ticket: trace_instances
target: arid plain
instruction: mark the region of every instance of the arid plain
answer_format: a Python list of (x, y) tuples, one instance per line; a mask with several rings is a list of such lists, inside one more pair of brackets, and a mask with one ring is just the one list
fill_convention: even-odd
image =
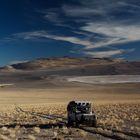
[[(69, 81), (69, 78), (73, 78), (77, 76), (100, 76), (105, 79), (104, 75), (117, 75), (118, 79), (125, 73), (125, 77), (130, 74), (139, 76), (139, 70), (138, 63), (135, 62), (136, 68), (127, 62), (121, 62), (109, 60), (97, 60), (100, 64), (95, 63), (95, 60), (87, 59), (85, 60), (69, 59), (65, 59), (59, 60), (38, 60), (34, 62), (30, 62), (30, 64), (23, 64), (18, 65), (18, 69), (15, 70), (16, 67), (7, 67), (1, 68), (0, 79), (1, 83), (0, 94), (0, 127), (0, 138), (3, 139), (51, 139), (122, 139), (140, 139), (140, 114), (139, 110), (140, 106), (140, 84), (137, 80), (132, 82), (124, 78), (130, 82), (116, 83), (110, 83), (109, 81), (103, 84), (96, 79), (95, 83), (73, 81)], [(67, 114), (66, 109), (67, 103), (72, 100), (88, 100), (93, 103), (93, 107), (98, 119), (97, 124), (97, 128), (90, 128), (86, 127), (82, 128), (67, 128), (65, 119)], [(51, 67), (38, 69), (37, 67), (38, 61), (44, 66), (45, 62), (51, 61)], [(46, 118), (44, 115), (51, 115), (58, 116), (60, 117), (51, 120)], [(34, 70), (30, 69), (31, 64), (36, 66)], [(83, 67), (75, 65), (80, 62), (83, 64)], [(124, 66), (122, 69), (118, 65)], [(69, 67), (65, 67), (66, 64)]]

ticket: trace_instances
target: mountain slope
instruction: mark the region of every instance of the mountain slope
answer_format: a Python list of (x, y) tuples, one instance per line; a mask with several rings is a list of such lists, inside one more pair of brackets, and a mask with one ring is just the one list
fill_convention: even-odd
[(51, 59), (45, 58), (42, 58), (22, 63), (20, 63), (14, 64), (9, 67), (4, 67), (0, 69), (1, 72), (10, 72), (18, 70), (23, 71), (27, 71), (36, 70), (36, 71), (40, 70), (44, 70), (48, 71), (49, 74), (54, 75), (52, 74), (63, 75), (108, 75), (127, 74), (140, 74), (140, 62), (130, 62), (122, 60), (113, 59), (89, 58), (49, 58)]

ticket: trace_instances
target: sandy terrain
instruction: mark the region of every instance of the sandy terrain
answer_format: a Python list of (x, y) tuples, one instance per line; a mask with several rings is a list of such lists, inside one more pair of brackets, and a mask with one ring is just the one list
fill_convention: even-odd
[[(88, 93), (84, 89), (73, 89), (69, 90), (67, 89), (60, 89), (38, 90), (37, 91), (29, 89), (28, 90), (16, 91), (9, 92), (5, 90), (2, 95), (0, 109), (0, 140), (13, 140), (17, 139), (36, 140), (57, 140), (55, 139), (62, 140), (86, 140), (84, 139), (91, 140), (93, 139), (108, 140), (114, 139), (119, 140), (134, 140), (132, 139), (138, 140), (140, 136), (140, 121), (139, 119), (140, 97), (138, 93), (133, 95), (131, 93), (122, 95), (121, 93), (115, 96), (114, 97), (112, 92), (103, 94), (103, 90), (96, 90), (99, 93), (95, 93), (95, 90), (89, 90)], [(79, 128), (70, 128), (66, 126), (66, 121), (65, 119), (67, 115), (66, 110), (66, 103), (70, 100), (75, 99), (75, 94), (78, 93), (76, 99), (86, 99), (94, 101), (93, 107), (98, 119), (97, 120), (97, 127), (95, 128), (82, 126)], [(58, 116), (61, 118), (55, 118), (51, 120), (46, 117), (48, 115)], [(23, 111), (18, 109), (19, 106)], [(131, 86), (131, 90), (135, 90)], [(100, 92), (98, 91), (102, 91), (102, 95)], [(10, 96), (7, 95), (10, 94)]]
[(71, 100), (89, 100), (96, 104), (109, 103), (115, 103), (134, 102), (140, 102), (140, 83), (136, 83), (134, 84), (118, 84), (98, 85), (83, 85), (80, 87), (78, 83), (77, 88), (75, 83), (75, 87), (69, 86), (71, 87), (59, 87), (42, 89), (36, 88), (37, 89), (25, 88), (15, 88), (9, 87), (1, 88), (0, 91), (0, 103), (1, 105), (10, 104), (33, 104), (40, 103), (44, 104), (51, 103), (67, 103)]
[[(72, 139), (77, 140), (82, 140), (86, 139), (90, 140), (95, 139), (99, 139), (103, 140), (110, 139), (134, 139), (138, 140), (140, 136), (139, 132), (140, 128), (139, 112), (140, 102), (140, 82), (130, 83), (124, 83), (118, 84), (116, 83), (100, 84), (73, 82), (75, 81), (68, 82), (67, 80), (68, 76), (42, 76), (35, 74), (37, 77), (32, 76), (31, 73), (26, 73), (16, 76), (8, 76), (4, 79), (1, 75), (1, 79), (5, 83), (12, 83), (13, 85), (8, 85), (0, 88), (0, 130), (0, 139), (5, 140), (25, 139), (30, 140), (39, 140), (58, 139), (62, 140), (64, 139), (68, 140)], [(98, 118), (97, 128), (82, 127), (83, 128), (67, 128), (66, 123), (66, 104), (71, 100), (88, 100), (92, 101), (95, 112)], [(49, 120), (46, 118), (46, 114), (53, 115), (57, 115), (63, 118)], [(26, 112), (22, 112), (16, 108), (20, 106)]]

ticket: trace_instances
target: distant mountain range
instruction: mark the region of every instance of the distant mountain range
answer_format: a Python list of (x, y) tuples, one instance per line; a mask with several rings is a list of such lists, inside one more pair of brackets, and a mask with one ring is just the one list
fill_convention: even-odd
[(0, 70), (0, 72), (11, 72), (20, 71), (43, 70), (47, 70), (51, 71), (51, 70), (55, 71), (54, 74), (73, 75), (109, 75), (128, 74), (130, 75), (135, 74), (140, 74), (140, 62), (138, 61), (129, 62), (124, 60), (117, 59), (101, 58), (90, 58), (86, 57), (82, 58), (75, 58), (63, 57), (61, 58), (41, 58), (34, 60), (22, 63), (13, 64), (10, 66), (1, 67)]

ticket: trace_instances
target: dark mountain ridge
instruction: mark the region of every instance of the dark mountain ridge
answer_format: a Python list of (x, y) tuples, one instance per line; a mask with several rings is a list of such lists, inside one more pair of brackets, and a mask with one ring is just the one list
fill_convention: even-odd
[(109, 75), (128, 74), (130, 75), (135, 74), (140, 74), (140, 63), (139, 61), (135, 61), (131, 62), (123, 60), (118, 59), (102, 58), (91, 58), (87, 57), (81, 58), (77, 58), (64, 57), (60, 58), (41, 58), (27, 62), (14, 64), (10, 66), (2, 67), (0, 68), (0, 72), (5, 72), (24, 71), (30, 71), (35, 70), (33, 71), (42, 70), (50, 71), (50, 73), (55, 74), (76, 75)]

